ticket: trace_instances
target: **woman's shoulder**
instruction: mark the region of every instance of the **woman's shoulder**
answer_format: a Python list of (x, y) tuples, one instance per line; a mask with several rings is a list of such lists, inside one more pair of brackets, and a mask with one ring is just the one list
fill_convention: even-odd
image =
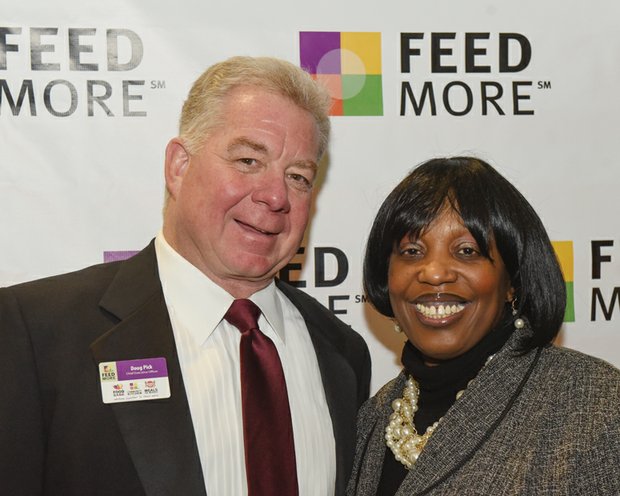
[(541, 354), (540, 373), (544, 378), (545, 382), (559, 390), (586, 391), (591, 400), (593, 396), (603, 398), (620, 405), (620, 370), (604, 360), (579, 351), (559, 346), (552, 345), (545, 348)]
[(558, 369), (564, 371), (574, 377), (601, 377), (610, 380), (620, 381), (620, 370), (605, 360), (584, 353), (573, 349), (567, 348), (560, 346), (552, 345), (545, 348), (543, 355), (543, 360)]

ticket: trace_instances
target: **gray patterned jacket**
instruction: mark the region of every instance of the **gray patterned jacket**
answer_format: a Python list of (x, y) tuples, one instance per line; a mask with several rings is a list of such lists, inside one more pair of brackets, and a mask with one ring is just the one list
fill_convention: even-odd
[[(605, 362), (572, 350), (552, 346), (518, 355), (514, 351), (524, 331), (516, 332), (469, 386), (465, 393), (446, 414), (416, 463), (403, 482), (396, 495), (502, 495), (620, 495), (620, 371)], [(391, 401), (402, 395), (405, 379), (402, 373), (363, 405), (358, 416), (358, 433), (355, 462), (347, 492), (348, 496), (375, 495), (385, 452), (384, 430), (391, 412)]]

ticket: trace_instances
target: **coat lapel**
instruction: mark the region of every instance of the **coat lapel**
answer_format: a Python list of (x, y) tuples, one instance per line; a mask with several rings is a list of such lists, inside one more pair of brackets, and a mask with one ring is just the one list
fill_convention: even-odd
[(90, 346), (95, 362), (164, 357), (167, 363), (171, 393), (171, 397), (167, 399), (130, 402), (109, 405), (116, 418), (139, 477), (148, 496), (158, 496), (171, 495), (206, 496), (204, 481), (191, 418), (170, 322), (157, 272), (154, 248), (152, 243), (145, 250), (123, 264), (100, 303), (101, 308), (120, 321)]
[(404, 388), (406, 380), (405, 374), (401, 373), (394, 380), (387, 384), (371, 399), (371, 403), (364, 406), (360, 416), (364, 418), (363, 423), (358, 424), (358, 451), (359, 461), (353, 476), (349, 486), (350, 493), (359, 496), (371, 496), (376, 495), (381, 475), (385, 456), (392, 456), (386, 451), (385, 436), (385, 429), (393, 412), (391, 404), (394, 399), (400, 396)]
[(539, 352), (535, 350), (523, 355), (516, 355), (513, 348), (519, 337), (514, 335), (508, 344), (480, 373), (467, 389), (465, 393), (444, 417), (439, 427), (433, 434), (419, 459), (406, 477), (397, 494), (398, 496), (423, 493), (425, 494), (455, 472), (473, 457), (475, 453), (492, 433), (511, 408), (536, 363)]
[(352, 465), (352, 457), (355, 447), (355, 421), (358, 405), (357, 392), (358, 386), (355, 374), (330, 337), (329, 330), (333, 325), (322, 316), (326, 310), (306, 295), (301, 296), (297, 290), (278, 281), (278, 287), (296, 306), (305, 320), (316, 353), (328, 407), (330, 412), (336, 446), (336, 460), (337, 466), (335, 494), (344, 494), (347, 481)]

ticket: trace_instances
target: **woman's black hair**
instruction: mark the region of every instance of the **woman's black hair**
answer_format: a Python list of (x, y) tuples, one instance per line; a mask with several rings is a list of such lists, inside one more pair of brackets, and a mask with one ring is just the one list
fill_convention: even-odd
[(388, 273), (390, 258), (394, 248), (406, 234), (415, 239), (426, 229), (448, 203), (461, 217), (465, 226), (474, 237), (483, 255), (489, 258), (489, 244), (494, 241), (508, 273), (514, 292), (517, 312), (527, 319), (534, 335), (523, 347), (529, 349), (550, 343), (559, 332), (564, 316), (566, 301), (566, 287), (554, 250), (540, 218), (520, 192), (488, 163), (473, 157), (434, 158), (418, 166), (390, 193), (380, 208), (369, 234), (364, 262), (364, 285), (368, 298), (379, 312), (389, 317), (394, 317), (388, 293)]

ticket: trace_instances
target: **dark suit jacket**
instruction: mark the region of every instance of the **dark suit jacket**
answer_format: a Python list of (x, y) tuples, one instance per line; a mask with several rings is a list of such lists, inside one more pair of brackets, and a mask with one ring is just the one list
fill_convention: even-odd
[[(76, 272), (0, 289), (0, 379), (3, 384), (0, 395), (0, 494), (15, 496), (43, 495), (74, 496), (110, 495), (193, 496), (205, 495), (203, 476), (172, 330), (158, 275), (154, 246), (152, 242), (146, 249), (127, 261), (99, 265)], [(278, 286), (297, 307), (305, 319), (318, 359), (335, 436), (337, 467), (336, 495), (343, 493), (352, 462), (355, 439), (355, 414), (368, 395), (370, 368), (368, 348), (359, 336), (310, 297), (279, 281)], [(98, 362), (165, 356), (167, 361), (171, 393), (171, 398), (103, 405), (99, 381)]]
[[(561, 495), (584, 496), (620, 495), (620, 371), (603, 361), (572, 350), (552, 346), (522, 354), (515, 352), (523, 334), (530, 331), (516, 331), (503, 349), (485, 366), (443, 418), (395, 496), (429, 495), (460, 496), (488, 495), (517, 496)], [(386, 453), (384, 431), (392, 411), (391, 402), (402, 395), (406, 377), (402, 374), (385, 386), (363, 406), (359, 413), (357, 451), (351, 480), (347, 492), (347, 496), (370, 496), (376, 494), (384, 458), (393, 454)]]

